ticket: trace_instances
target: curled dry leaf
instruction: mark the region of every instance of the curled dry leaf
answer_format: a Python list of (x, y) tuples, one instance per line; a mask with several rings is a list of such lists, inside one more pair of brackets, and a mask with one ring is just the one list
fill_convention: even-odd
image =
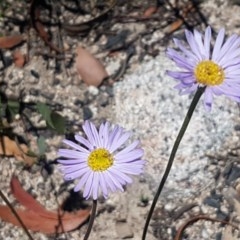
[(12, 36), (8, 36), (0, 37), (0, 49), (7, 49), (12, 48), (20, 44), (25, 41), (25, 39), (23, 35), (16, 35)]
[(40, 20), (41, 10), (41, 5), (42, 5), (41, 1), (37, 0), (33, 0), (31, 1), (30, 10), (30, 15), (31, 23), (33, 27), (36, 31), (40, 37), (51, 49), (56, 51), (57, 52), (61, 53), (63, 50), (60, 49), (53, 44), (50, 40), (50, 36), (46, 30), (45, 30), (44, 26), (41, 22)]
[(108, 74), (101, 62), (97, 59), (90, 53), (87, 50), (82, 48), (83, 47), (79, 47), (77, 48), (76, 67), (78, 72), (84, 82), (88, 85), (99, 86), (102, 82), (108, 75)]
[(15, 51), (13, 54), (13, 59), (15, 66), (19, 67), (20, 68), (21, 68), (25, 65), (26, 61), (26, 57), (25, 55), (20, 52), (22, 51)]
[(177, 30), (178, 29), (183, 25), (184, 21), (184, 20), (188, 15), (191, 12), (195, 11), (195, 8), (194, 7), (191, 3), (189, 4), (183, 9), (183, 13), (181, 18), (176, 19), (176, 21), (172, 23), (168, 26), (166, 27), (164, 31), (168, 34), (170, 34)]
[(0, 155), (3, 155), (8, 157), (13, 156), (18, 160), (22, 161), (26, 164), (30, 166), (36, 161), (36, 157), (32, 157), (27, 155), (28, 151), (29, 151), (28, 147), (24, 144), (19, 144), (14, 141), (7, 136), (0, 136)]
[(154, 14), (158, 11), (158, 7), (154, 6), (151, 6), (145, 10), (143, 14), (143, 17), (147, 18), (148, 17), (152, 16)]
[[(12, 191), (17, 200), (23, 205), (24, 205), (25, 209), (15, 208), (17, 213), (27, 228), (33, 231), (38, 231), (47, 234), (53, 234), (65, 232), (70, 231), (75, 229), (86, 221), (89, 216), (90, 211), (88, 209), (84, 210), (79, 210), (73, 213), (63, 212), (62, 210), (50, 211), (46, 209), (39, 203), (28, 193), (24, 190), (16, 177), (12, 177), (11, 184)], [(0, 218), (5, 221), (9, 222), (17, 226), (21, 226), (18, 221), (11, 211), (7, 206), (0, 205)]]

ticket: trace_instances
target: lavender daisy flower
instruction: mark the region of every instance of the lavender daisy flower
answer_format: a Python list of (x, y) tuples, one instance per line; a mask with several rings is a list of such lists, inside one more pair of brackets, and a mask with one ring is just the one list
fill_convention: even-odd
[(72, 180), (77, 179), (79, 180), (74, 189), (74, 191), (79, 191), (80, 189), (84, 189), (83, 193), (83, 197), (87, 199), (92, 196), (95, 201), (98, 197), (101, 190), (104, 197), (107, 198), (109, 192), (115, 192), (118, 190), (124, 191), (123, 186), (133, 181), (127, 174), (138, 175), (143, 172), (143, 168), (145, 164), (145, 161), (141, 159), (143, 155), (143, 149), (139, 147), (139, 141), (135, 141), (128, 146), (124, 148), (121, 146), (128, 140), (132, 133), (126, 131), (121, 127), (117, 125), (113, 127), (107, 122), (100, 125), (99, 130), (97, 130), (94, 124), (88, 121), (83, 124), (83, 129), (87, 138), (85, 138), (80, 135), (76, 134), (75, 139), (79, 144), (69, 140), (62, 141), (73, 149), (72, 150), (68, 149), (59, 149), (58, 154), (65, 159), (60, 159), (57, 161), (61, 164), (60, 168), (64, 175), (64, 180)]
[(180, 90), (181, 93), (190, 93), (195, 91), (200, 86), (205, 86), (206, 88), (204, 94), (204, 105), (207, 110), (211, 110), (213, 99), (213, 95), (225, 95), (231, 99), (240, 102), (240, 39), (238, 35), (234, 34), (224, 41), (225, 30), (221, 29), (216, 38), (215, 44), (211, 48), (211, 28), (208, 26), (203, 37), (196, 29), (193, 33), (187, 30), (185, 32), (186, 38), (189, 45), (187, 49), (178, 39), (174, 39), (174, 42), (180, 51), (172, 49), (167, 49), (167, 56), (173, 60), (179, 68), (184, 69), (179, 71), (167, 71), (168, 75), (179, 81), (175, 88)]

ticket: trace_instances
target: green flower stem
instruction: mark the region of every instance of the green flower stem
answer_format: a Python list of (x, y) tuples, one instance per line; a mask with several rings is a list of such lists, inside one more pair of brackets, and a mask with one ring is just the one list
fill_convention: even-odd
[(93, 204), (91, 213), (88, 225), (88, 228), (86, 233), (84, 237), (84, 240), (87, 240), (88, 239), (92, 229), (96, 214), (97, 204), (97, 200), (93, 200)]
[(11, 210), (13, 214), (16, 218), (22, 227), (26, 234), (29, 238), (31, 240), (33, 240), (33, 237), (31, 235), (23, 222), (14, 208), (5, 196), (1, 190), (0, 191), (0, 195), (3, 200)]
[(178, 149), (180, 143), (189, 123), (193, 113), (199, 100), (203, 93), (205, 89), (205, 87), (199, 87), (195, 94), (195, 95), (192, 101), (186, 116), (183, 122), (182, 126), (174, 143), (168, 162), (166, 169), (160, 183), (157, 191), (155, 195), (149, 212), (146, 220), (143, 232), (142, 239), (143, 240), (145, 240), (149, 224), (154, 210), (159, 197), (161, 193), (169, 174), (173, 163), (175, 158), (176, 153)]

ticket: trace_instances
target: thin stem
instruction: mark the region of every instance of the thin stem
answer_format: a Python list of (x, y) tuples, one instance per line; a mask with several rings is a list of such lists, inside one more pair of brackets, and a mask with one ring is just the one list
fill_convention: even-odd
[(188, 111), (182, 125), (177, 137), (174, 143), (168, 162), (166, 169), (160, 183), (157, 191), (155, 195), (149, 212), (146, 220), (143, 232), (142, 239), (143, 240), (145, 240), (149, 224), (154, 210), (159, 197), (161, 193), (169, 174), (173, 163), (174, 161), (175, 155), (178, 149), (180, 143), (189, 123), (193, 113), (199, 100), (205, 89), (205, 87), (199, 87), (192, 101)]
[(22, 227), (26, 234), (29, 238), (30, 240), (34, 240), (33, 239), (31, 235), (23, 222), (14, 208), (5, 196), (1, 190), (0, 191), (0, 195), (4, 202), (5, 202), (12, 212)]
[(87, 240), (88, 239), (92, 229), (96, 214), (97, 204), (97, 200), (93, 200), (93, 204), (91, 213), (88, 225), (88, 228), (83, 240)]

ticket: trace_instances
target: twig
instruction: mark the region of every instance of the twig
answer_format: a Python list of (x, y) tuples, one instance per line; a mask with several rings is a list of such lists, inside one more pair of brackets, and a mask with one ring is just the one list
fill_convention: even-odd
[(216, 218), (212, 218), (205, 215), (197, 215), (199, 216), (195, 216), (191, 218), (182, 225), (178, 231), (176, 236), (175, 236), (174, 240), (181, 240), (182, 235), (183, 233), (186, 228), (187, 227), (195, 222), (199, 221), (200, 220), (206, 220), (214, 222), (219, 222), (225, 224), (227, 224), (235, 228), (239, 228), (233, 224), (232, 224), (227, 221), (221, 220)]

